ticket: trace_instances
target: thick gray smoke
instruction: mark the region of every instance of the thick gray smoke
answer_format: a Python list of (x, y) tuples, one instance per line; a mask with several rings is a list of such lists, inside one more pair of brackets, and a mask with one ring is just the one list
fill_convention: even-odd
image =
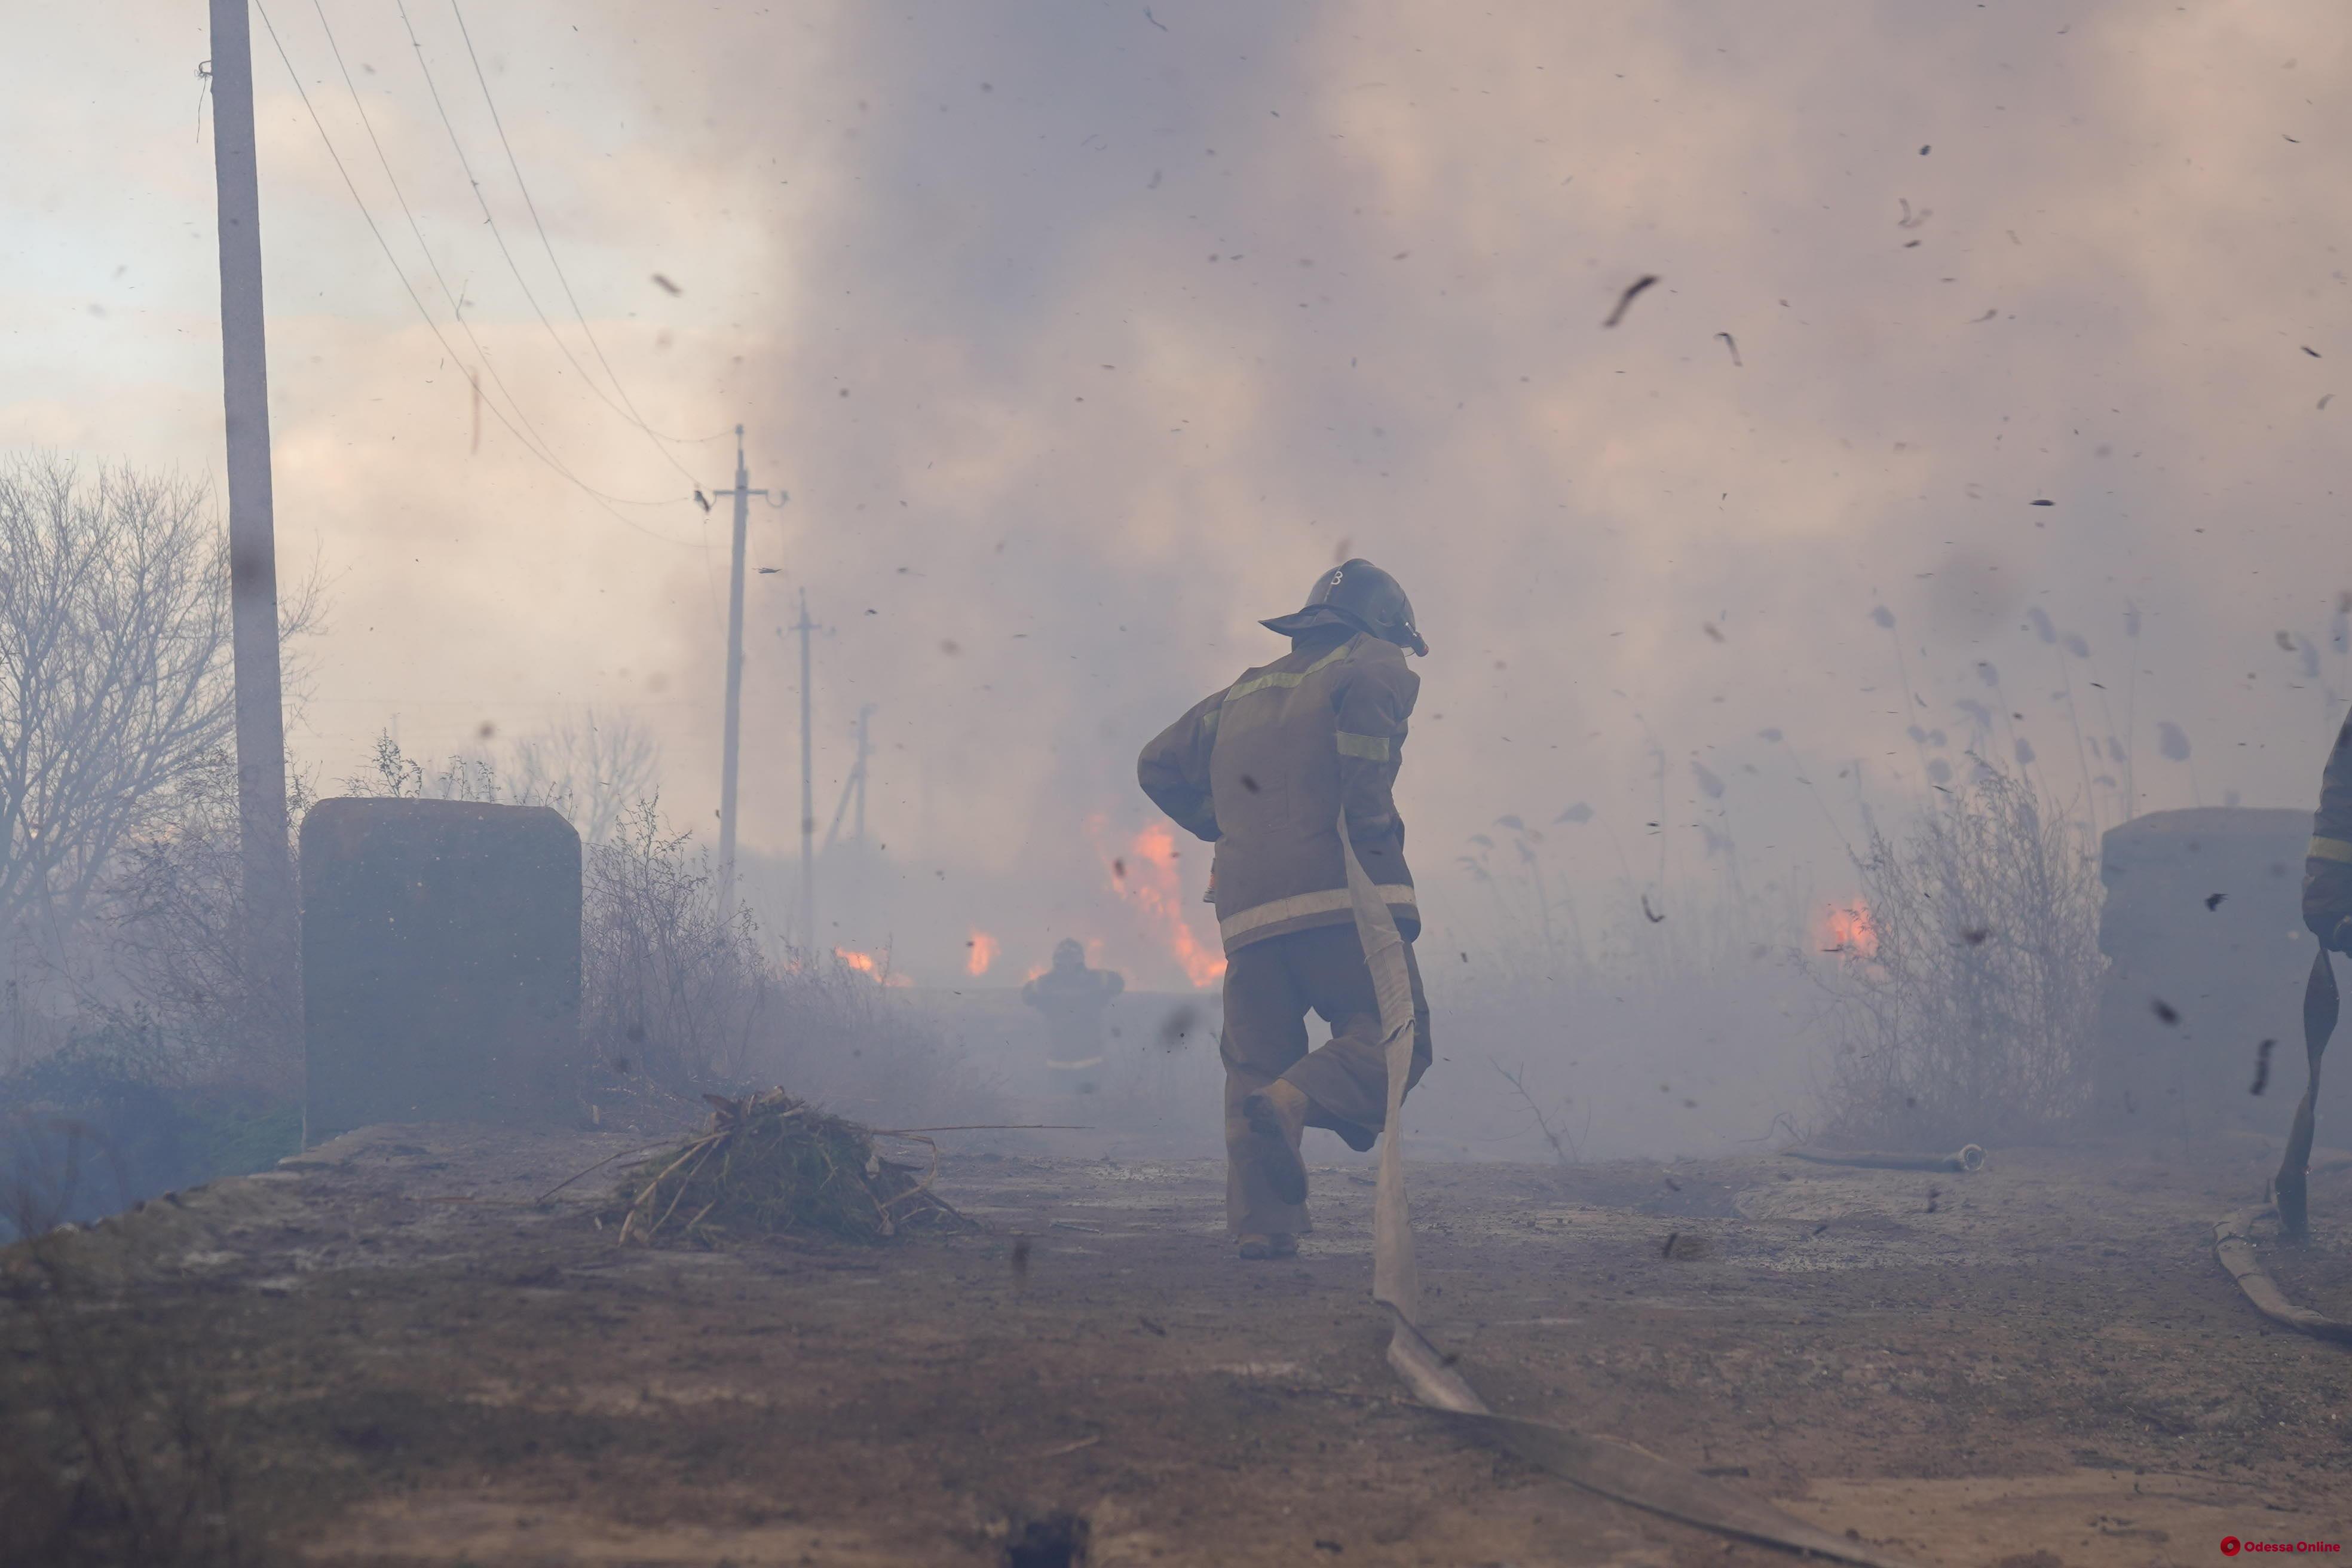
[[(751, 427), (753, 479), (793, 495), (754, 524), (745, 839), (789, 855), (799, 826), (794, 595), (807, 588), (817, 634), (818, 817), (829, 824), (859, 706), (875, 704), (871, 863), (860, 895), (834, 875), (824, 939), (895, 946), (903, 971), (952, 979), (984, 931), (1015, 978), (1066, 931), (1153, 985), (1179, 983), (1164, 929), (1107, 874), (1152, 819), (1129, 776), (1135, 747), (1182, 705), (1278, 647), (1255, 626), (1343, 551), (1376, 558), (1410, 584), (1434, 647), (1402, 794), (1443, 942), (1475, 958), (1517, 937), (1457, 860), (1505, 815), (1545, 829), (1554, 889), (1638, 923), (1630, 891), (1686, 902), (1772, 881), (1824, 903), (1852, 893), (1839, 837), (1991, 759), (2030, 765), (2105, 824), (2138, 805), (2305, 798), (2344, 681), (2333, 430), (2343, 218), (2326, 157), (2348, 111), (2303, 86), (2347, 25), (2326, 9), (1876, 12), (1822, 34), (1746, 7), (1443, 9), (1088, 5), (726, 12), (679, 23), (615, 7), (512, 7), (472, 18), (486, 75), (566, 272), (640, 410), (674, 435)], [(411, 750), (460, 747), (588, 701), (632, 710), (664, 740), (667, 807), (702, 826), (715, 796), (725, 505), (600, 508), (474, 410), (467, 346), (407, 229), (312, 15), (276, 18), (305, 87), (448, 349), (416, 318), (265, 40), (259, 47), (281, 514), (289, 552), (320, 552), (335, 600), (301, 745), (335, 777), (395, 713)], [(32, 83), (2, 111), (61, 151), (7, 177), (43, 264), (9, 285), (24, 331), (0, 437), (208, 467), (214, 441), (205, 152), (187, 136), (194, 23), (163, 7), (126, 42), (125, 69), (185, 84), (184, 101), (99, 108)], [(565, 466), (617, 497), (677, 497), (729, 480), (726, 441), (657, 448), (592, 396), (541, 326), (484, 225), (396, 16), (337, 17), (340, 45), (429, 248), (488, 357)], [(522, 271), (560, 330), (570, 321), (449, 19), (418, 12), (425, 54)], [(1202, 868), (1185, 858), (1176, 896), (1192, 911)]]

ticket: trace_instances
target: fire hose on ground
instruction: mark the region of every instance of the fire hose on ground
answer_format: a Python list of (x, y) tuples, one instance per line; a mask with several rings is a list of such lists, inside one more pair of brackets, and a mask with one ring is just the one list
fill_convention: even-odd
[(1872, 1568), (1902, 1568), (1897, 1561), (1812, 1525), (1685, 1468), (1622, 1441), (1493, 1412), (1431, 1343), (1420, 1327), (1419, 1294), (1399, 1139), (1401, 1108), (1413, 1047), (1413, 1010), (1402, 941), (1388, 909), (1348, 840), (1344, 815), (1339, 826), (1356, 926), (1375, 982), (1388, 1067), (1387, 1136), (1381, 1142), (1376, 1189), (1373, 1298), (1388, 1312), (1393, 1328), (1386, 1359), (1418, 1401), (1445, 1415), (1464, 1435), (1502, 1449), (1585, 1490), (1728, 1537)]
[(1876, 1169), (1973, 1173), (1981, 1169), (1985, 1162), (1985, 1152), (1978, 1144), (1969, 1143), (1948, 1154), (1859, 1151), (1833, 1151), (1801, 1146), (1780, 1151), (1785, 1156), (1821, 1164)]
[(2294, 1303), (2284, 1295), (2261, 1262), (2252, 1229), (2264, 1218), (2277, 1217), (2284, 1239), (2299, 1242), (2307, 1237), (2306, 1179), (2310, 1172), (2352, 1163), (2352, 1152), (2313, 1150), (2321, 1062), (2338, 1018), (2339, 996), (2328, 949), (2324, 943), (2316, 952), (2303, 1003), (2308, 1075), (2268, 1201), (2228, 1215), (2214, 1226), (2214, 1256), (2257, 1311), (2273, 1323), (2323, 1340), (2352, 1346), (2352, 1325)]

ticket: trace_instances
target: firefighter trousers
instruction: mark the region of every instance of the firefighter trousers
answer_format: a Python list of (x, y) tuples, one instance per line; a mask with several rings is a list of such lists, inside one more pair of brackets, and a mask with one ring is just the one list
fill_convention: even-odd
[[(1373, 979), (1353, 923), (1312, 928), (1248, 944), (1229, 955), (1223, 994), (1224, 1116), (1228, 1157), (1227, 1224), (1232, 1234), (1305, 1234), (1311, 1228), (1306, 1205), (1285, 1204), (1276, 1197), (1253, 1156), (1254, 1143), (1241, 1109), (1243, 1100), (1280, 1077), (1312, 1102), (1307, 1125), (1331, 1129), (1358, 1152), (1370, 1149), (1385, 1121), (1388, 1079)], [(1407, 1090), (1416, 1084), (1433, 1059), (1430, 1015), (1411, 942), (1405, 946), (1414, 1010), (1414, 1041)], [(1305, 1017), (1312, 1011), (1332, 1028), (1329, 1041), (1310, 1051)]]

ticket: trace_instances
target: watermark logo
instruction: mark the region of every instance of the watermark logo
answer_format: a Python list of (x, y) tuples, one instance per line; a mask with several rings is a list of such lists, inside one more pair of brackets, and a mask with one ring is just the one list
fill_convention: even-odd
[(2266, 1542), (2243, 1540), (2233, 1535), (2222, 1539), (2219, 1545), (2222, 1556), (2232, 1557), (2244, 1553), (2341, 1554), (2343, 1547), (2340, 1542), (2311, 1541)]
[(2242, 1549), (2242, 1543), (2239, 1538), (2234, 1536), (2229, 1536), (2222, 1539), (2220, 1544), (2221, 1552), (2225, 1556), (2233, 1557), (2239, 1554)]

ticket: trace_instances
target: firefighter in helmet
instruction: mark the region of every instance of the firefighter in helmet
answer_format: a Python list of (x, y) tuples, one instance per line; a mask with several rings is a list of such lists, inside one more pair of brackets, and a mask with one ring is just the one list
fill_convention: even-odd
[(1047, 1073), (1059, 1089), (1090, 1093), (1105, 1059), (1103, 1039), (1104, 1016), (1111, 1002), (1124, 991), (1124, 977), (1117, 972), (1089, 968), (1083, 945), (1074, 939), (1063, 939), (1055, 947), (1050, 968), (1024, 985), (1023, 1001), (1043, 1014), (1048, 1035)]
[[(1211, 886), (1227, 960), (1223, 1039), (1229, 1226), (1244, 1258), (1289, 1257), (1309, 1226), (1300, 1142), (1306, 1126), (1329, 1128), (1358, 1151), (1370, 1148), (1386, 1121), (1387, 1071), (1374, 983), (1354, 921), (1339, 823), (1406, 941), (1408, 964), (1421, 921), (1392, 793), (1419, 682), (1404, 654), (1427, 655), (1409, 599), (1393, 577), (1367, 561), (1355, 558), (1320, 575), (1302, 610), (1262, 623), (1292, 641), (1290, 652), (1202, 700), (1144, 749), (1138, 769), (1142, 790), (1180, 826), (1216, 846)], [(1411, 966), (1415, 1026), (1409, 1089), (1431, 1061), (1429, 1017), (1417, 965)], [(1331, 1026), (1329, 1041), (1310, 1051), (1305, 1019), (1311, 1011)]]

